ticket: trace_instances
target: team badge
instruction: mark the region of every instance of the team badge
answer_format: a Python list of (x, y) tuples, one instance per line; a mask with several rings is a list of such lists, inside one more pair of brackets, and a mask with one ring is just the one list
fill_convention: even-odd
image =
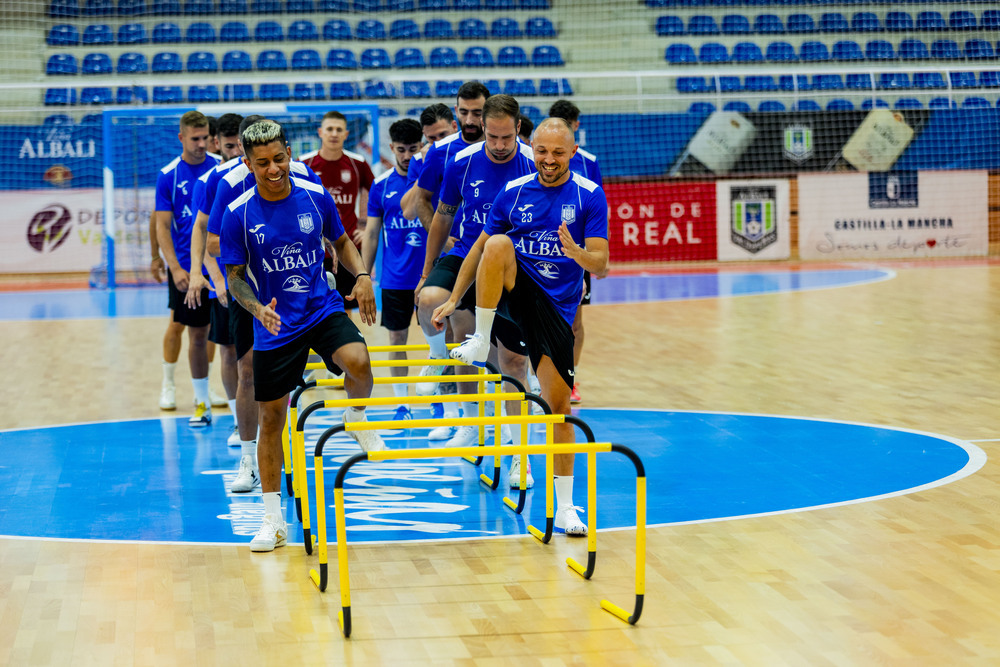
[(543, 278), (550, 279), (558, 279), (559, 275), (558, 267), (554, 263), (545, 261), (540, 261), (535, 263), (535, 268)]
[(307, 293), (309, 290), (309, 285), (305, 278), (298, 275), (294, 275), (287, 278), (282, 285), (282, 290), (295, 293)]
[(776, 188), (764, 186), (747, 187), (743, 186), (732, 186), (731, 191), (731, 239), (733, 243), (752, 253), (756, 253), (777, 241)]
[(415, 232), (411, 232), (406, 235), (405, 244), (412, 247), (421, 247), (423, 244), (421, 236)]
[(311, 233), (315, 228), (311, 213), (302, 213), (298, 215), (298, 220), (300, 231), (307, 234)]
[(797, 163), (802, 163), (812, 157), (814, 151), (813, 144), (813, 131), (811, 127), (800, 124), (787, 126), (784, 130), (784, 140), (783, 151), (786, 158)]
[(341, 181), (344, 183), (350, 183), (352, 175), (352, 171), (348, 169), (341, 169)]
[(561, 221), (567, 224), (572, 224), (576, 218), (576, 214), (575, 205), (569, 204), (563, 204), (561, 210)]

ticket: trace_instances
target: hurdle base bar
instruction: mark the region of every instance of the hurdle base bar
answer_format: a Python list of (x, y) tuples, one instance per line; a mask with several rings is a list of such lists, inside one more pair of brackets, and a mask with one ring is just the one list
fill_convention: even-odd
[(338, 612), (338, 623), (345, 638), (350, 638), (352, 628), (351, 625), (351, 608), (348, 606), (342, 607), (342, 612)]
[(314, 540), (311, 534), (311, 528), (303, 528), (303, 537), (305, 550), (307, 555), (312, 555), (313, 551)]
[(517, 514), (521, 514), (525, 506), (527, 489), (519, 489), (519, 498), (516, 503), (508, 497), (506, 496), (502, 499), (505, 505)]
[(629, 624), (634, 625), (638, 622), (642, 611), (644, 598), (644, 594), (637, 594), (636, 597), (634, 610), (632, 614), (615, 604), (605, 599), (601, 601), (601, 608)]
[(546, 527), (544, 533), (532, 525), (528, 525), (527, 530), (528, 528), (529, 533), (544, 544), (548, 544), (552, 538), (554, 523), (554, 517), (546, 517)]
[(492, 490), (496, 490), (499, 486), (501, 469), (499, 462), (500, 457), (494, 457), (497, 463), (494, 466), (493, 474), (492, 478), (484, 474), (480, 474), (480, 481)]
[(309, 574), (311, 579), (317, 587), (320, 592), (325, 592), (328, 582), (328, 564), (322, 562), (319, 566), (319, 572), (315, 569), (310, 569)]
[(585, 567), (573, 558), (567, 558), (567, 565), (585, 579), (589, 579), (592, 577), (596, 563), (596, 551), (588, 551), (587, 566)]

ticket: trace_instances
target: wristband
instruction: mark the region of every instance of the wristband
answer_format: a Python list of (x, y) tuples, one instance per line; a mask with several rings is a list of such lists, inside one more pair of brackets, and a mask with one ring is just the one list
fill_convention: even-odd
[(354, 275), (356, 279), (361, 277), (362, 276), (368, 276), (370, 279), (370, 273), (364, 272)]

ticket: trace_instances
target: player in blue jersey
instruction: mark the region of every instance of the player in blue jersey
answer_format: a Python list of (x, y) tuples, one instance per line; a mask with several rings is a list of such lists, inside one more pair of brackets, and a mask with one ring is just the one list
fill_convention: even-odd
[[(402, 214), (399, 202), (406, 189), (407, 171), (421, 145), (421, 129), (419, 123), (411, 118), (394, 122), (389, 128), (390, 149), (395, 158), (394, 168), (385, 172), (375, 179), (368, 200), (366, 237), (361, 246), (366, 271), (372, 272), (378, 248), (382, 251), (381, 273), (377, 276), (380, 285), (382, 301), (381, 325), (389, 331), (389, 345), (404, 345), (407, 341), (409, 327), (414, 314), (414, 289), (419, 281), (426, 241), (426, 231), (420, 221), (406, 219)], [(394, 419), (406, 419), (412, 416), (408, 408), (400, 405)], [(395, 396), (407, 396), (408, 386), (404, 384), (393, 384)], [(392, 376), (406, 376), (406, 367), (394, 367), (390, 369)], [(406, 360), (406, 352), (390, 352), (389, 359)]]
[[(603, 182), (598, 160), (596, 156), (579, 147), (570, 164), (571, 172), (580, 174), (603, 188)], [(575, 104), (567, 100), (559, 100), (550, 107), (549, 116), (564, 119), (576, 133), (580, 130), (580, 110)], [(575, 337), (574, 356), (574, 366), (579, 367), (584, 342), (585, 332), (583, 321), (583, 309), (579, 308), (573, 324), (573, 332)], [(591, 300), (591, 276), (589, 272), (584, 273), (584, 287), (580, 305), (589, 305)], [(581, 402), (578, 385), (575, 381), (571, 393), (571, 403), (577, 403)]]
[(189, 343), (188, 358), (195, 397), (195, 412), (188, 422), (192, 426), (205, 426), (211, 422), (211, 399), (209, 390), (207, 344), (211, 313), (207, 288), (203, 291), (202, 305), (191, 309), (184, 303), (189, 281), (191, 227), (194, 216), (192, 201), (194, 186), (200, 176), (217, 165), (219, 160), (207, 153), (208, 120), (201, 112), (189, 111), (181, 117), (178, 138), (182, 146), (182, 154), (161, 169), (157, 177), (155, 204), (156, 230), (157, 239), (168, 269), (168, 302), (173, 315), (163, 340), (163, 362), (164, 374), (160, 405), (164, 409), (176, 408), (174, 370), (179, 356), (183, 331), (187, 327)]
[[(423, 146), (421, 150), (411, 161), (407, 174), (407, 195), (413, 188), (423, 171), (424, 159), (427, 153), (436, 142), (456, 133), (457, 127), (452, 110), (446, 105), (442, 103), (435, 103), (425, 108), (420, 115), (420, 122), (423, 135), (427, 143)], [(411, 209), (411, 217), (419, 219), (425, 228), (429, 228), (434, 209), (437, 202), (437, 193), (434, 193), (429, 203), (421, 198), (417, 201), (412, 194), (407, 202), (418, 202), (418, 207)]]
[[(373, 288), (356, 247), (341, 225), (335, 203), (323, 186), (290, 176), (290, 149), (281, 126), (272, 121), (260, 121), (249, 126), (242, 136), (246, 166), (252, 169), (256, 184), (227, 207), (221, 227), (222, 261), (226, 265), (231, 295), (254, 317), (254, 389), (261, 413), (258, 455), (265, 509), (263, 524), (250, 545), (252, 551), (269, 551), (286, 543), (287, 531), (280, 504), (280, 474), (283, 460), (281, 439), (290, 391), (300, 383), (310, 348), (320, 354), (330, 372), (345, 374), (345, 388), (350, 398), (369, 398), (374, 383), (364, 337), (344, 311), (342, 297), (328, 286), (323, 267), (326, 239), (331, 241), (342, 264), (358, 278), (354, 291), (347, 298), (357, 300), (362, 321), (373, 325), (376, 315)], [(365, 452), (384, 449), (382, 438), (372, 431), (350, 432)], [(364, 409), (347, 408), (343, 421), (365, 420)]]
[[(544, 120), (535, 131), (533, 149), (538, 174), (525, 176), (507, 184), (494, 203), (485, 228), (464, 261), (449, 299), (434, 312), (433, 321), (439, 328), (458, 307), (464, 291), (476, 283), (476, 333), (450, 354), (468, 363), (482, 364), (488, 356), (490, 333), (496, 313), (517, 323), (524, 334), (531, 362), (541, 384), (543, 396), (555, 413), (571, 414), (570, 394), (574, 376), (572, 323), (579, 305), (584, 270), (602, 276), (608, 269), (608, 206), (603, 191), (595, 183), (570, 171), (569, 164), (576, 150), (573, 132), (565, 120), (552, 118)], [(586, 535), (587, 531), (572, 500), (574, 455), (555, 455), (554, 467), (557, 508), (554, 526), (569, 535)], [(554, 442), (574, 442), (574, 427), (568, 423), (554, 426)]]

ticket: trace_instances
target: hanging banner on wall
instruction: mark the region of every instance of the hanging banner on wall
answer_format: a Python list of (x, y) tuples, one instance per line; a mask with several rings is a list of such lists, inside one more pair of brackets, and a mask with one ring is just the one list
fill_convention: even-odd
[(789, 182), (785, 180), (754, 180), (750, 181), (720, 181), (716, 183), (718, 260), (763, 260), (786, 259), (790, 256)]

